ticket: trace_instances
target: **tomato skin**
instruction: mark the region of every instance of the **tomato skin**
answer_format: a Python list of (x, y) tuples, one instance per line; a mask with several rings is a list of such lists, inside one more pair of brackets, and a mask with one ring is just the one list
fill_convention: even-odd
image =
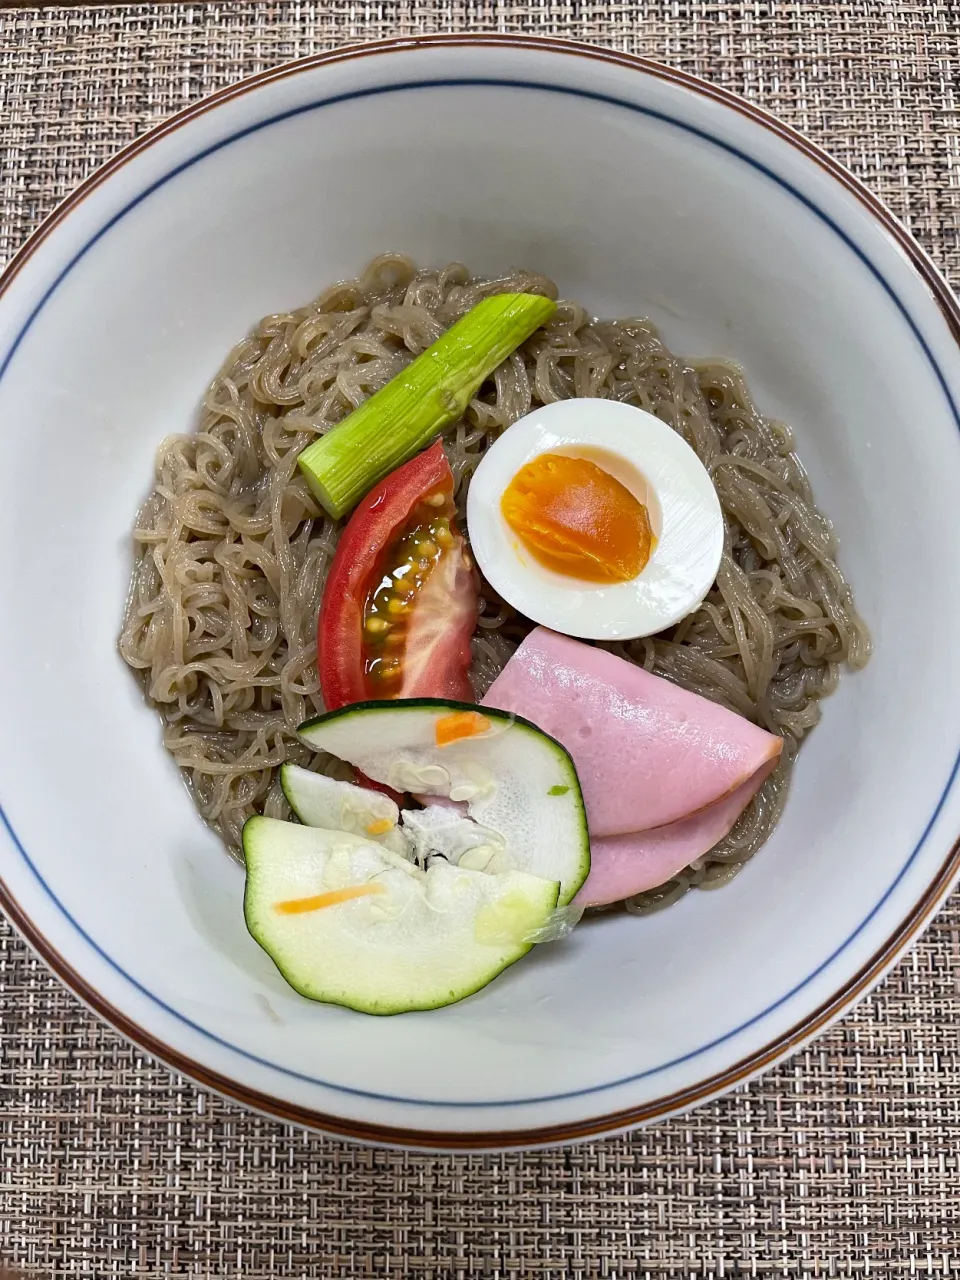
[[(328, 711), (370, 698), (365, 676), (365, 650), (363, 640), (363, 614), (365, 602), (379, 572), (384, 553), (409, 520), (417, 503), (428, 494), (440, 491), (452, 497), (453, 477), (439, 441), (376, 484), (356, 508), (341, 534), (325, 586), (318, 624), (318, 668), (322, 695)], [(443, 557), (423, 588), (431, 616), (418, 625), (415, 603), (408, 637), (417, 651), (409, 653), (411, 681), (404, 680), (398, 696), (430, 696), (472, 701), (473, 695), (469, 680), (470, 642), (478, 613), (476, 580), (466, 558), (461, 535), (457, 534), (456, 543)], [(432, 589), (430, 581), (444, 570)]]

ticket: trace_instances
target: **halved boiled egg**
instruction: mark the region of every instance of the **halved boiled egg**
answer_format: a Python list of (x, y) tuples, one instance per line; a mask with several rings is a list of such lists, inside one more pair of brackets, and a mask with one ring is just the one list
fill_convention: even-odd
[(473, 553), (484, 576), (506, 601), (533, 621), (576, 637), (612, 640), (647, 636), (675, 624), (699, 605), (715, 580), (723, 545), (723, 519), (713, 481), (695, 453), (677, 433), (652, 414), (621, 402), (601, 399), (571, 399), (544, 406), (518, 420), (488, 450), (475, 473), (468, 492), (467, 520)]

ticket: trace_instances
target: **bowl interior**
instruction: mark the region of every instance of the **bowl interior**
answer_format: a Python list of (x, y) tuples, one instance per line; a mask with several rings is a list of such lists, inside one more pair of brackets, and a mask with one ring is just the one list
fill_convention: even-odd
[[(646, 1101), (740, 1058), (755, 1035), (777, 1034), (836, 988), (835, 964), (852, 974), (943, 860), (945, 837), (920, 844), (933, 820), (957, 826), (954, 801), (942, 802), (955, 762), (960, 705), (955, 639), (957, 424), (935, 366), (955, 381), (956, 356), (934, 307), (905, 260), (852, 202), (797, 157), (758, 164), (763, 132), (655, 86), (655, 114), (571, 90), (569, 76), (554, 88), (533, 84), (417, 84), (316, 106), (245, 133), (196, 160), (211, 139), (187, 128), (88, 200), (38, 255), (4, 316), (4, 352), (59, 269), (129, 201), (138, 200), (88, 247), (46, 298), (0, 377), (6, 463), (0, 475), (0, 517), (7, 551), (0, 572), (8, 622), (0, 634), (0, 660), (9, 677), (0, 735), (0, 801), (35, 870), (98, 951), (136, 983), (143, 1008), (152, 1001), (201, 1032), (221, 1067), (240, 1080), (264, 1063), (297, 1095), (349, 1113), (385, 1098), (421, 1103), (441, 1126), (482, 1129), (527, 1099), (575, 1098), (580, 1111), (606, 1112), (612, 1083), (631, 1079), (631, 1100)], [(693, 894), (652, 919), (609, 916), (584, 926), (563, 946), (544, 947), (474, 998), (440, 1012), (381, 1021), (307, 1003), (290, 991), (243, 929), (243, 874), (201, 824), (115, 647), (130, 562), (128, 533), (161, 437), (192, 427), (202, 392), (230, 347), (260, 315), (297, 305), (387, 248), (432, 264), (458, 258), (484, 274), (521, 264), (544, 272), (595, 314), (651, 316), (674, 351), (740, 361), (762, 409), (791, 423), (821, 506), (837, 525), (842, 563), (876, 639), (876, 655), (864, 674), (845, 677), (801, 755), (786, 813), (770, 845), (723, 891)], [(321, 81), (299, 89), (303, 105), (331, 96)], [(244, 121), (217, 123), (217, 144)]]

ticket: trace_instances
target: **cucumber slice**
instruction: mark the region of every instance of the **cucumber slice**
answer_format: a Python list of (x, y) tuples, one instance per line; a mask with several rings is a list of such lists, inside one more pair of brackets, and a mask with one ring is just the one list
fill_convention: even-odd
[(408, 856), (410, 846), (398, 826), (399, 808), (388, 796), (319, 774), (287, 762), (280, 769), (281, 787), (292, 810), (301, 823), (308, 826), (353, 833), (374, 841), (402, 856)]
[(479, 990), (530, 949), (529, 936), (546, 925), (557, 903), (559, 884), (514, 871), (496, 875), (463, 869), (436, 858), (425, 872), (389, 850), (359, 836), (254, 816), (244, 825), (243, 846), (247, 870), (244, 910), (248, 931), (273, 960), (288, 983), (306, 998), (380, 1015), (432, 1009), (453, 1003)]
[[(569, 903), (586, 878), (591, 863), (584, 802), (573, 762), (564, 747), (524, 719), (495, 709), (436, 699), (412, 699), (358, 703), (307, 721), (299, 727), (299, 735), (309, 745), (349, 761), (369, 777), (396, 790), (466, 802), (470, 818), (502, 836), (514, 868), (561, 884), (559, 904)], [(461, 717), (464, 728), (487, 727), (458, 738), (450, 718)]]

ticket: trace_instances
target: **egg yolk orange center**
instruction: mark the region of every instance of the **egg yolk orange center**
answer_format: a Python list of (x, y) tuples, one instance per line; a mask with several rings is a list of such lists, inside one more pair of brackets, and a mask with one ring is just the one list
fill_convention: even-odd
[(622, 582), (637, 577), (650, 558), (653, 540), (647, 509), (621, 482), (591, 460), (544, 452), (525, 465), (513, 478), (501, 498), (501, 511), (507, 523), (530, 554), (550, 570), (591, 582)]

